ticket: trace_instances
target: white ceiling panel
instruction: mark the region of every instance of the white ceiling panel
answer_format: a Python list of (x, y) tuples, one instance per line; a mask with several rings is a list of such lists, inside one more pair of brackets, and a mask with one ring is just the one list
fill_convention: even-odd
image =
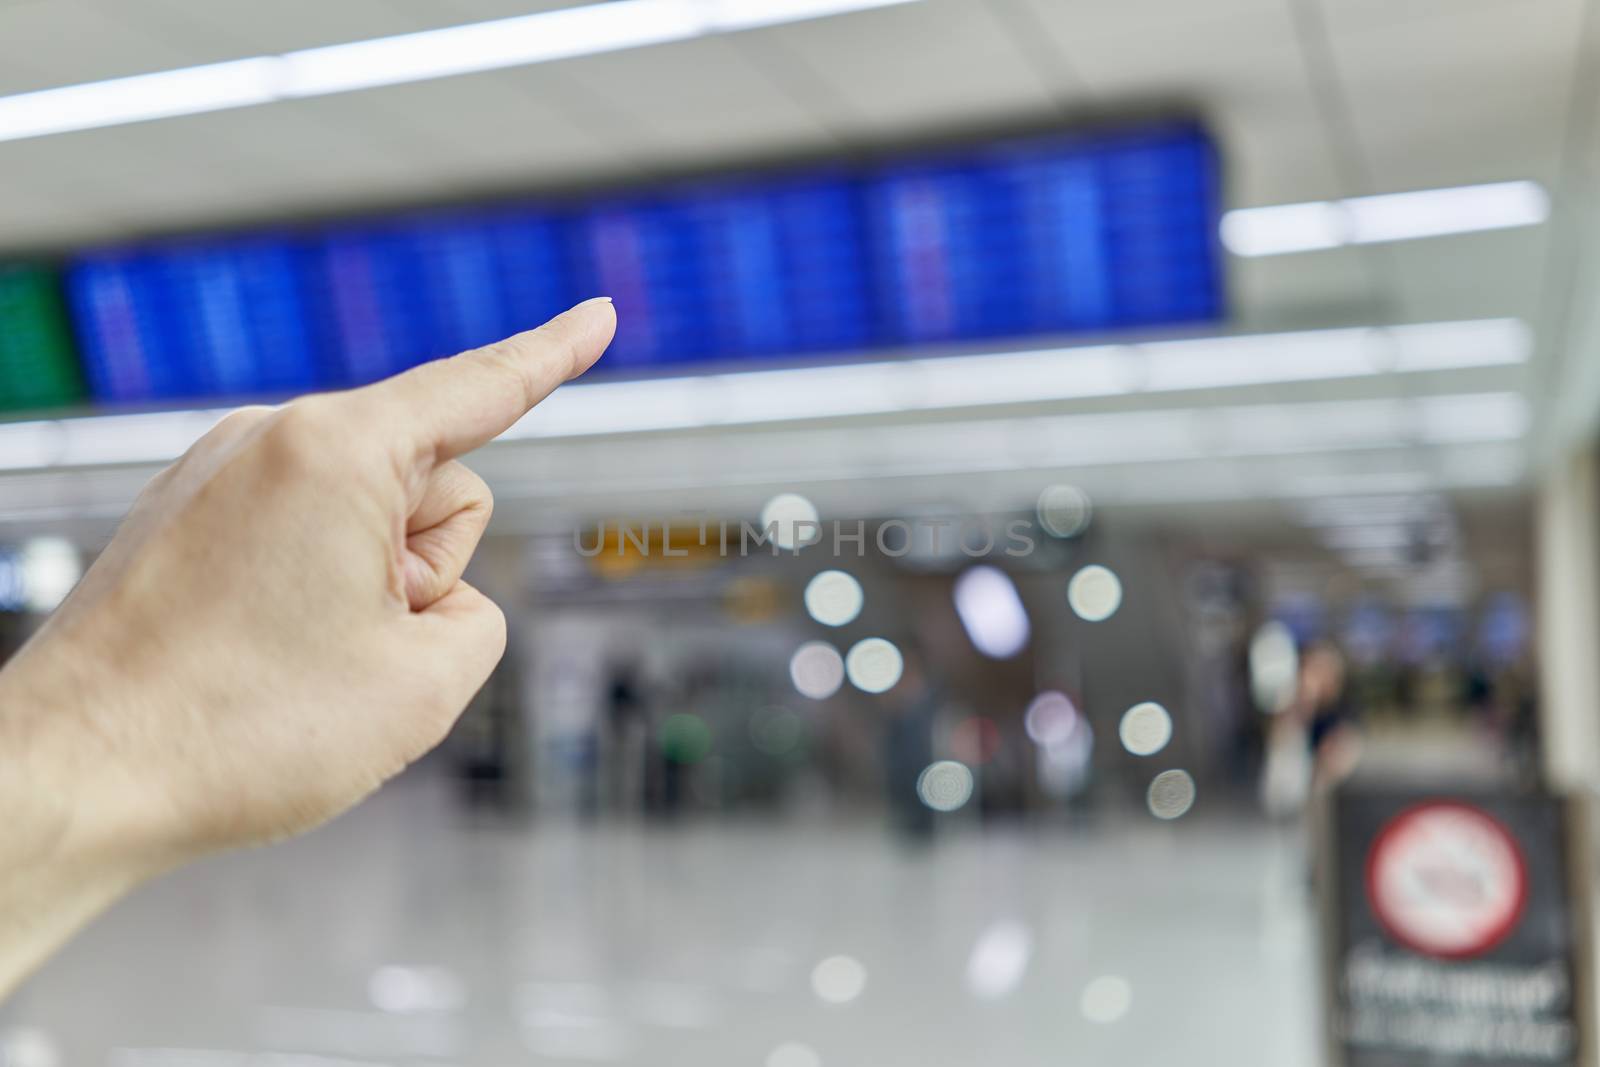
[[(1562, 16), (1562, 10), (1581, 6), (1583, 0), (1322, 0), (1322, 12), (1331, 31), (1336, 34), (1350, 30), (1401, 30), (1408, 23), (1471, 18), (1481, 13), (1515, 12), (1528, 19), (1539, 20)], [(1448, 49), (1449, 39), (1440, 43)]]
[(1001, 22), (983, 4), (964, 0), (926, 0), (920, 3), (742, 33), (738, 40), (778, 77), (793, 78), (785, 71), (789, 61), (803, 63), (807, 78), (791, 82), (795, 93), (815, 99), (815, 107), (831, 112), (830, 126), (870, 141), (886, 132), (946, 128), (979, 121), (1033, 116), (1053, 110), (1051, 93)]
[(1157, 33), (1162, 35), (1178, 33), (1220, 22), (1280, 15), (1285, 0), (1209, 0), (1203, 3), (1175, 3), (1171, 0), (1118, 0), (1112, 3), (1093, 0), (987, 0), (996, 4), (1025, 4), (1033, 8), (1041, 20), (1070, 52), (1076, 52), (1076, 43), (1085, 39)]
[(117, 14), (129, 5), (102, 6), (83, 0), (37, 2), (0, 4), (0, 94), (10, 94), (82, 82), (150, 72), (200, 62), (193, 53)]
[(7, 181), (4, 196), (0, 196), (0, 249), (32, 250), (47, 251), (65, 241), (90, 240), (118, 226), (120, 221), (82, 212), (57, 190), (23, 186), (18, 182)]
[(0, 146), (0, 169), (19, 185), (35, 190), (56, 189), (64, 206), (113, 220), (104, 236), (115, 237), (185, 226), (234, 213), (238, 204), (260, 200), (267, 190), (249, 156), (221, 142), (198, 143), (186, 132), (184, 119), (145, 128), (129, 126)]
[(447, 16), (457, 22), (479, 21), (511, 17), (542, 11), (571, 7), (588, 0), (387, 0), (391, 5), (411, 10), (426, 18), (441, 18)]
[(553, 172), (568, 173), (575, 168), (599, 173), (622, 166), (623, 160), (606, 134), (575, 119), (553, 94), (536, 90), (551, 81), (534, 67), (389, 87), (331, 98), (344, 104), (355, 122), (369, 125), (373, 133), (409, 156), (409, 162), (423, 175), (448, 175), (457, 181), (469, 174), (475, 160), (493, 164), (510, 158), (523, 161), (533, 170), (542, 162)]
[(1383, 310), (1371, 279), (1370, 260), (1361, 250), (1349, 247), (1325, 252), (1256, 258), (1229, 257), (1230, 300), (1234, 316), (1243, 329), (1266, 331), (1299, 327), (1311, 323), (1329, 323), (1378, 321)]
[(815, 112), (765, 73), (738, 41), (738, 34), (687, 41), (659, 47), (602, 55), (550, 66), (562, 81), (552, 85), (545, 103), (566, 113), (573, 121), (594, 125), (608, 121), (617, 127), (604, 132), (645, 161), (685, 162), (737, 158), (783, 149), (807, 149), (835, 143)]
[[(189, 117), (167, 124), (177, 145), (201, 145), (243, 161), (260, 187), (288, 191), (296, 187), (313, 194), (321, 188), (336, 188), (343, 182), (380, 181), (399, 170), (414, 156), (415, 137), (408, 132), (399, 134), (370, 120), (369, 105), (354, 96), (335, 100), (297, 101)], [(277, 213), (262, 207), (276, 202), (271, 198), (250, 200), (241, 189), (239, 213), (245, 216)]]
[(1305, 94), (1289, 94), (1205, 110), (1207, 121), (1222, 150), (1226, 177), (1225, 187), (1228, 207), (1255, 206), (1341, 197), (1346, 193), (1336, 165), (1331, 142)]
[(267, 3), (252, 3), (245, 0), (117, 0), (75, 0), (80, 3), (92, 3), (108, 14), (185, 51), (188, 63), (200, 63), (328, 45), (455, 24), (465, 20), (447, 5), (404, 4), (387, 0), (271, 0)]
[(1383, 246), (1395, 267), (1405, 318), (1423, 321), (1444, 314), (1455, 315), (1470, 307), (1472, 316), (1518, 316), (1534, 322), (1540, 313), (1550, 230), (1546, 227), (1469, 234)]
[(1331, 38), (1341, 89), (1348, 103), (1379, 191), (1519, 177), (1554, 179), (1576, 59), (1581, 8), (1577, 0), (1531, 0), (1527, 3), (1494, 3), (1484, 0), (1431, 17), (1369, 23), (1331, 14), (1342, 7), (1329, 3)]
[[(1095, 13), (1097, 9), (1113, 9), (1120, 5), (1059, 4), (1049, 7), (1055, 14), (1044, 20), (1070, 64), (1097, 98), (1106, 101), (1174, 96), (1220, 103), (1306, 93), (1307, 84), (1290, 22), (1282, 0), (1259, 4), (1252, 0), (1231, 14), (1213, 14), (1211, 5), (1200, 5), (1208, 17), (1151, 18), (1123, 28), (1120, 19), (1108, 20)], [(1170, 13), (1182, 5), (1164, 3)]]
[[(1564, 114), (1569, 100), (1568, 87), (1551, 82), (1535, 87), (1512, 78), (1511, 92), (1497, 93), (1482, 81), (1476, 87), (1450, 91), (1439, 88), (1415, 92), (1362, 89), (1350, 93), (1357, 132), (1372, 175), (1373, 192), (1391, 192), (1528, 178), (1553, 186), (1560, 176), (1563, 134), (1551, 114)], [(1452, 95), (1471, 97), (1472, 109), (1445, 108), (1441, 103)]]

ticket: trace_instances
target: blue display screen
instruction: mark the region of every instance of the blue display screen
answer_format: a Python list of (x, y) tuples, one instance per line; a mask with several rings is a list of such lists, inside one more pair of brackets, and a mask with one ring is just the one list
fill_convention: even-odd
[(611, 295), (620, 311), (619, 333), (604, 366), (612, 373), (954, 342), (971, 342), (1215, 320), (1224, 312), (1218, 243), (1219, 175), (1213, 144), (1194, 124), (1164, 124), (951, 150), (878, 166), (696, 182), (577, 203), (526, 204), (409, 215), (371, 222), (106, 250), (81, 256), (70, 269), (69, 288), (92, 394), (100, 401), (118, 403), (283, 394), (363, 382), (534, 326), (587, 295)]

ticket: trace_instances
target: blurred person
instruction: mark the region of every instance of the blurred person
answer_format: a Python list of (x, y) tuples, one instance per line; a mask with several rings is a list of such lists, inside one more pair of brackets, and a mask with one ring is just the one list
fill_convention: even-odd
[(1345, 660), (1336, 645), (1326, 640), (1310, 644), (1299, 657), (1294, 695), (1287, 707), (1272, 716), (1267, 729), (1261, 788), (1262, 803), (1270, 814), (1283, 817), (1299, 811), (1353, 772), (1359, 756), (1359, 740), (1350, 706)]
[(74, 592), (0, 673), (0, 993), (7, 992), (80, 927), (139, 883), (220, 848), (270, 842), (311, 829), (356, 804), (439, 742), (504, 653), (507, 626), (501, 610), (460, 577), (490, 518), (490, 490), (456, 458), (496, 437), (562, 383), (590, 368), (611, 341), (617, 320), (608, 298), (582, 303), (536, 330), (356, 390), (303, 398), (282, 407), (241, 409), (220, 422), (145, 488), (115, 536)]
[(645, 801), (643, 786), (649, 734), (649, 705), (642, 666), (634, 656), (628, 655), (613, 662), (608, 671), (609, 677), (605, 702), (604, 733), (599, 771), (604, 781), (602, 789), (607, 810), (614, 812), (631, 812), (641, 809)]
[(943, 705), (943, 692), (927, 672), (925, 657), (909, 642), (900, 642), (903, 662), (900, 680), (886, 695), (882, 747), (888, 812), (892, 828), (909, 841), (918, 842), (931, 838), (935, 823), (935, 812), (923, 802), (918, 790), (920, 775), (933, 761), (936, 720)]
[(1310, 646), (1302, 658), (1294, 712), (1305, 725), (1307, 742), (1312, 762), (1311, 788), (1315, 794), (1335, 786), (1353, 771), (1359, 756), (1359, 739), (1347, 689), (1347, 674), (1344, 656), (1331, 641), (1319, 641)]

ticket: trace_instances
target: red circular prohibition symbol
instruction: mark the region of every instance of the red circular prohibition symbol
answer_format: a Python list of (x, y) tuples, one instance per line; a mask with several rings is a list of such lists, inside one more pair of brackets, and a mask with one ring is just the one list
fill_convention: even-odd
[(1369, 848), (1365, 873), (1367, 899), (1378, 922), (1392, 939), (1417, 952), (1441, 959), (1466, 959), (1483, 954), (1501, 942), (1521, 919), (1527, 896), (1527, 872), (1524, 857), (1511, 833), (1495, 818), (1473, 806), (1455, 801), (1428, 801), (1402, 811), (1382, 827)]

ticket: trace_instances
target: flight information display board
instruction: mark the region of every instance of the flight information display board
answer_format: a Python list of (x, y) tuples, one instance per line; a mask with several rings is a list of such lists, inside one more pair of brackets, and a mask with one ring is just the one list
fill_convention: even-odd
[(84, 399), (84, 390), (56, 274), (48, 269), (19, 266), (0, 266), (0, 410), (15, 411), (71, 405)]
[(1199, 127), (1169, 123), (953, 149), (879, 166), (700, 181), (592, 200), (433, 212), (315, 230), (176, 242), (90, 253), (73, 263), (68, 281), (89, 383), (99, 401), (130, 402), (278, 394), (363, 382), (536, 325), (582, 297), (605, 294), (616, 299), (621, 326), (604, 367), (617, 372), (922, 345), (1206, 321), (1222, 316), (1223, 289), (1217, 239), (1219, 176), (1214, 147)]

